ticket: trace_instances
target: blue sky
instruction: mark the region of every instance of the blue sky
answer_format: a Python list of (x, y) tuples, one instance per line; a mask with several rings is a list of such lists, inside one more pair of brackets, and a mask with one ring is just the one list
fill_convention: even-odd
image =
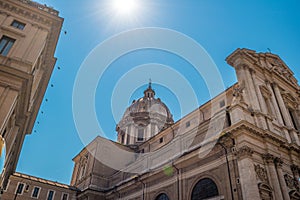
[[(113, 0), (75, 0), (71, 1), (39, 0), (40, 3), (49, 5), (60, 11), (60, 16), (65, 19), (56, 54), (58, 60), (50, 82), (53, 86), (48, 88), (32, 134), (27, 136), (24, 143), (18, 166), (17, 171), (44, 178), (69, 184), (73, 168), (72, 158), (85, 146), (81, 141), (74, 124), (72, 109), (72, 97), (73, 87), (77, 72), (85, 59), (95, 47), (108, 38), (123, 31), (135, 28), (156, 27), (172, 29), (191, 37), (204, 47), (216, 64), (222, 75), (225, 87), (229, 87), (236, 82), (235, 71), (225, 62), (225, 58), (237, 48), (248, 48), (261, 52), (266, 52), (268, 48), (274, 53), (279, 55), (294, 72), (297, 79), (300, 80), (300, 61), (299, 57), (300, 37), (300, 2), (296, 0), (289, 1), (285, 0), (256, 0), (248, 1), (230, 0), (226, 1), (216, 0), (140, 0), (139, 12), (134, 13), (130, 18), (116, 15), (116, 11), (110, 8), (109, 4)], [(113, 62), (101, 80), (96, 92), (96, 108), (98, 120), (103, 124), (102, 128), (109, 139), (116, 139), (115, 126), (118, 121), (120, 114), (114, 119), (111, 108), (111, 99), (116, 82), (127, 72), (136, 66), (148, 63), (158, 63), (170, 66), (186, 77), (196, 92), (199, 105), (210, 99), (204, 80), (196, 75), (189, 63), (170, 53), (157, 50), (146, 49), (128, 54)], [(192, 107), (182, 112), (179, 103), (188, 101), (167, 86), (157, 83), (154, 78), (153, 85), (157, 95), (168, 105), (176, 120), (197, 107)], [(130, 99), (125, 99), (126, 103), (139, 98), (147, 85), (148, 79), (141, 85), (136, 85), (137, 89), (130, 92)], [(122, 96), (116, 96), (123, 101)], [(119, 66), (124, 66), (121, 71)]]

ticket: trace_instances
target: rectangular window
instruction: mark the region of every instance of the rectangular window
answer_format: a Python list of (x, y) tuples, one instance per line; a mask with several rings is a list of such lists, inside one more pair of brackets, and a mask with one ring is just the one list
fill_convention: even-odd
[(220, 108), (224, 107), (225, 105), (225, 101), (223, 99), (220, 103)]
[(11, 25), (12, 26), (18, 29), (23, 30), (25, 26), (25, 24), (16, 20), (14, 20)]
[(163, 138), (160, 138), (159, 142), (162, 143), (163, 143)]
[(226, 125), (228, 126), (224, 127), (224, 128), (228, 127), (232, 125), (230, 113), (227, 111), (226, 112)]
[(40, 187), (34, 187), (32, 194), (33, 199), (34, 198), (38, 198), (40, 190)]
[(123, 135), (125, 134), (121, 135), (121, 143), (124, 144), (125, 139), (125, 135)]
[(130, 135), (128, 133), (126, 140), (126, 144), (129, 144), (130, 142)]
[(22, 194), (23, 192), (24, 187), (24, 183), (18, 183), (17, 190), (16, 189), (16, 194)]
[(50, 190), (49, 189), (47, 200), (53, 200), (54, 198), (54, 191)]
[(0, 41), (0, 54), (4, 56), (8, 56), (7, 55), (12, 47), (15, 41), (16, 40), (6, 36), (3, 36)]
[(68, 196), (70, 196), (66, 193), (63, 193), (62, 196), (62, 200), (68, 200)]
[(137, 141), (144, 141), (144, 129), (138, 129), (138, 134)]
[(189, 121), (187, 122), (186, 123), (186, 128), (190, 126), (190, 121)]
[(291, 109), (288, 109), (292, 122), (293, 125), (296, 130), (297, 128), (297, 126), (296, 121), (294, 117), (293, 112)]

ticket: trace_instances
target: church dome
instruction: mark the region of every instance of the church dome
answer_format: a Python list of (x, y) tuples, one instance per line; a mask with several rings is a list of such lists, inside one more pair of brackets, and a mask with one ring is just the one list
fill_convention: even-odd
[[(158, 133), (160, 131), (170, 126), (174, 123), (172, 114), (169, 109), (159, 98), (155, 98), (155, 92), (152, 87), (150, 82), (148, 88), (144, 92), (144, 96), (138, 99), (133, 101), (131, 105), (127, 108), (121, 120), (117, 126), (117, 131), (126, 134), (126, 132), (133, 132), (130, 134), (134, 134), (133, 129), (144, 129), (145, 135), (143, 141)], [(131, 126), (130, 131), (127, 127)]]

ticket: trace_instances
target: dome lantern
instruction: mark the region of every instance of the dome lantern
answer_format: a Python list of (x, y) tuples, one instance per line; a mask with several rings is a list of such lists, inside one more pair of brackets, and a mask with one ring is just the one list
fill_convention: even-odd
[(170, 126), (174, 123), (172, 114), (166, 105), (162, 102), (160, 98), (155, 98), (155, 92), (152, 88), (152, 84), (150, 79), (148, 87), (144, 92), (144, 96), (138, 99), (133, 101), (131, 105), (127, 108), (122, 118), (118, 124), (117, 123), (118, 141), (119, 143), (127, 145), (135, 145), (143, 142), (147, 140), (151, 137), (155, 135), (162, 130)]

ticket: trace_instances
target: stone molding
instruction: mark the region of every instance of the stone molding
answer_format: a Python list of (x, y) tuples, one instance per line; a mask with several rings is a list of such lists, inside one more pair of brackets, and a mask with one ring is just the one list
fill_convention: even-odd
[[(34, 21), (38, 23), (45, 24), (43, 25), (49, 26), (53, 23), (52, 22), (51, 20), (41, 16), (42, 15), (37, 14), (33, 11), (31, 12), (21, 8), (14, 5), (9, 2), (4, 1), (0, 0), (0, 8), (4, 9), (6, 11), (1, 11), (1, 14), (5, 14), (9, 16), (11, 14), (8, 12), (12, 12), (20, 16), (22, 16), (26, 18)], [(26, 1), (28, 0), (19, 0), (21, 2)], [(40, 8), (39, 10), (41, 10)], [(58, 13), (57, 14), (58, 16)]]
[(246, 146), (242, 146), (242, 147), (238, 149), (237, 154), (237, 155), (240, 159), (247, 158), (247, 157), (250, 158), (252, 157), (252, 155), (254, 152), (250, 147)]
[(276, 156), (271, 155), (273, 154), (267, 153), (262, 156), (263, 158), (266, 162), (266, 163), (270, 164), (268, 163), (274, 163), (275, 157)]

